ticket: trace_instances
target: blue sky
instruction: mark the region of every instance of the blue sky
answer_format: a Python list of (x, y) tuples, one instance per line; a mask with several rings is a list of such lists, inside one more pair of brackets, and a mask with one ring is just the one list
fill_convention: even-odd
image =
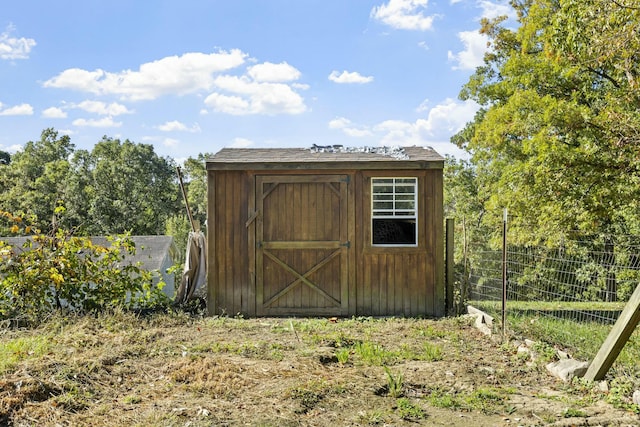
[(69, 136), (77, 148), (91, 149), (104, 135), (154, 145), (156, 153), (179, 160), (202, 153), (214, 153), (224, 147), (305, 147), (317, 145), (376, 146), (430, 145), (440, 153), (465, 157), (448, 139), (472, 119), (478, 105), (458, 100), (459, 90), (482, 60), (487, 40), (478, 33), (480, 18), (513, 13), (505, 0), (182, 0), (40, 1), (26, 0), (4, 2), (0, 23), (0, 150), (15, 152), (29, 140), (38, 140), (42, 130), (51, 127)]

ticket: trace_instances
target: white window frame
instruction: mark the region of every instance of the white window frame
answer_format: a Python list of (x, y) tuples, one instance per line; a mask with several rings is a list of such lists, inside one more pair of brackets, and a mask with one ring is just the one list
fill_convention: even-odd
[[(371, 245), (377, 247), (418, 247), (418, 211), (419, 207), (418, 202), (418, 177), (401, 177), (371, 177), (371, 220), (370, 224), (371, 230)], [(415, 224), (415, 234), (414, 239), (415, 243), (374, 243), (374, 219), (401, 220), (413, 220)], [(376, 188), (392, 185), (393, 189), (391, 193), (386, 193), (376, 192)], [(413, 186), (413, 192), (397, 191), (400, 186)], [(408, 202), (412, 202), (413, 207), (402, 206)], [(384, 202), (387, 206), (381, 206)], [(405, 197), (413, 195), (412, 198)], [(405, 181), (413, 181), (410, 183)]]

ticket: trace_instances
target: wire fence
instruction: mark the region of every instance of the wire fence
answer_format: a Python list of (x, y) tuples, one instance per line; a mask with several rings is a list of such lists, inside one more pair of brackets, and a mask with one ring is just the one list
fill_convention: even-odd
[(500, 314), (503, 304), (508, 313), (549, 317), (580, 322), (596, 322), (602, 324), (614, 324), (626, 303), (640, 281), (640, 247), (631, 236), (606, 237), (581, 240), (566, 240), (560, 245), (552, 247), (507, 245), (500, 249), (489, 249), (485, 243), (469, 243), (465, 257), (467, 261), (462, 276), (457, 281), (468, 288), (462, 291), (470, 303), (494, 316)]

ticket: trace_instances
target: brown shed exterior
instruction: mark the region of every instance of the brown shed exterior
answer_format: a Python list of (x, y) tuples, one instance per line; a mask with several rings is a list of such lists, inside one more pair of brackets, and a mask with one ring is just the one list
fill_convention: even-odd
[[(208, 278), (207, 301), (209, 314), (257, 316), (417, 316), (440, 317), (445, 313), (443, 202), (443, 158), (430, 148), (406, 147), (392, 156), (377, 150), (247, 149), (225, 148), (207, 160), (208, 184)], [(389, 226), (407, 227), (399, 244), (384, 235), (384, 229)], [(376, 216), (387, 206), (393, 206), (385, 215), (399, 215), (390, 220), (380, 219)], [(376, 244), (372, 235), (375, 226)]]

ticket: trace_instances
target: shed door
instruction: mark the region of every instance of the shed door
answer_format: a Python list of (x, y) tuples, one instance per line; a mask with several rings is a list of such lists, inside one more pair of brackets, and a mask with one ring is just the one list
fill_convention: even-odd
[(256, 177), (256, 209), (258, 213), (256, 227), (256, 310), (258, 315), (348, 315), (348, 261), (347, 198), (348, 177), (344, 175), (264, 175)]

